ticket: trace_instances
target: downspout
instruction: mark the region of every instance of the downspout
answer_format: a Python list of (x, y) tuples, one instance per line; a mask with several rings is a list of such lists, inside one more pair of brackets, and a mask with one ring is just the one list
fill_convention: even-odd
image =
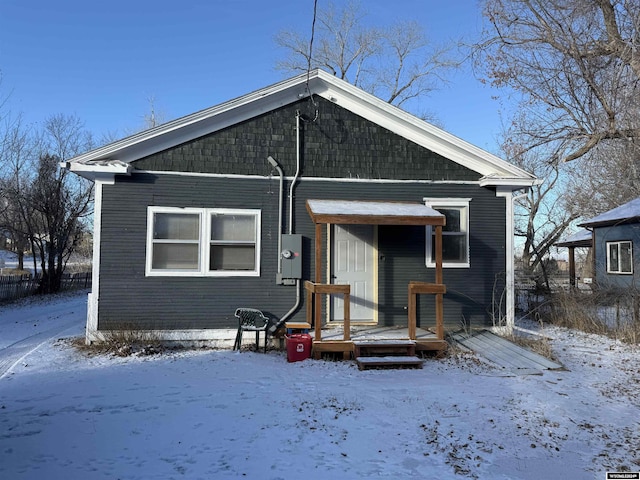
[(496, 190), (496, 196), (505, 198), (506, 218), (505, 244), (506, 254), (505, 277), (506, 299), (506, 318), (505, 326), (498, 329), (510, 334), (513, 330), (515, 325), (515, 268), (513, 255), (514, 253), (514, 202), (518, 199), (526, 195), (526, 193), (514, 197), (512, 189), (498, 187)]

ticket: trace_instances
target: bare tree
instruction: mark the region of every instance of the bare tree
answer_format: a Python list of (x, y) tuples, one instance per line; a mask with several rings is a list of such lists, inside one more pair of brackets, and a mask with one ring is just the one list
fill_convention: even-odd
[(614, 208), (640, 196), (639, 147), (640, 139), (632, 140), (624, 142), (618, 142), (613, 145), (598, 145), (587, 155), (584, 162), (572, 164), (571, 175), (568, 176), (565, 194), (576, 210), (580, 212), (582, 218), (590, 218), (606, 211)]
[(147, 102), (149, 107), (149, 111), (145, 114), (143, 118), (144, 122), (144, 129), (148, 129), (153, 128), (167, 121), (166, 119), (166, 115), (163, 111), (158, 109), (157, 103), (156, 99), (154, 95), (147, 96)]
[[(502, 150), (509, 161), (544, 180), (541, 184), (533, 186), (515, 200), (515, 236), (522, 239), (522, 263), (526, 273), (535, 280), (538, 287), (549, 289), (549, 281), (546, 267), (550, 252), (556, 243), (575, 219), (579, 216), (580, 212), (563, 192), (567, 181), (571, 177), (567, 171), (571, 168), (567, 165), (552, 161), (557, 152), (547, 149), (548, 145), (532, 149), (523, 139), (519, 132), (518, 122), (514, 122), (513, 128), (505, 133), (502, 145)], [(520, 117), (518, 121), (526, 123), (526, 117)]]
[(25, 202), (24, 209), (30, 215), (25, 220), (29, 228), (34, 254), (38, 256), (42, 274), (38, 292), (47, 294), (59, 291), (63, 272), (70, 257), (82, 240), (83, 228), (82, 219), (90, 213), (91, 197), (91, 187), (87, 182), (77, 183), (77, 179), (71, 178), (68, 170), (60, 168), (60, 157), (53, 155), (43, 155), (38, 159), (36, 174), (31, 183), (23, 201)]
[(112, 130), (102, 134), (96, 141), (96, 145), (105, 145), (116, 141), (128, 136), (134, 135), (139, 132), (153, 128), (162, 124), (168, 121), (167, 115), (164, 110), (158, 107), (158, 103), (154, 95), (150, 95), (146, 99), (148, 106), (148, 111), (142, 115), (142, 122), (135, 126), (127, 127), (121, 130)]
[(484, 13), (489, 22), (482, 41), (476, 47), (477, 64), (486, 74), (493, 84), (499, 87), (509, 87), (523, 96), (525, 106), (535, 112), (536, 119), (522, 131), (529, 136), (528, 145), (533, 148), (541, 145), (552, 144), (559, 160), (573, 160), (588, 154), (597, 146), (608, 145), (640, 138), (640, 3), (634, 0), (486, 0)]
[(278, 69), (288, 72), (307, 72), (310, 63), (312, 69), (317, 67), (325, 69), (334, 75), (355, 85), (360, 85), (362, 73), (366, 65), (381, 48), (381, 33), (375, 28), (366, 28), (362, 26), (363, 14), (357, 1), (350, 1), (341, 12), (337, 10), (334, 4), (330, 3), (326, 10), (318, 10), (317, 29), (315, 33), (313, 52), (310, 52), (310, 36), (296, 31), (284, 30), (277, 34), (275, 41), (277, 45), (285, 49), (289, 56), (277, 64)]
[(60, 162), (80, 153), (92, 145), (92, 140), (77, 117), (57, 115), (46, 120), (43, 129), (36, 131), (23, 126), (20, 121), (16, 121), (5, 131), (2, 154), (2, 197), (5, 208), (0, 215), (0, 224), (23, 242), (28, 241), (34, 254), (34, 267), (38, 266), (42, 274), (38, 291), (43, 294), (59, 291), (62, 274), (71, 255), (81, 239), (84, 228), (83, 220), (91, 213), (92, 183), (68, 173), (66, 169), (60, 168)]
[(30, 248), (30, 243), (28, 229), (24, 221), (25, 215), (21, 210), (22, 203), (17, 200), (24, 194), (25, 184), (24, 180), (29, 177), (29, 164), (35, 153), (35, 149), (31, 129), (24, 125), (22, 116), (13, 117), (7, 115), (3, 124), (3, 132), (0, 144), (0, 228), (9, 241), (11, 250), (17, 254), (19, 271), (24, 270), (24, 255)]
[(365, 25), (365, 16), (358, 2), (352, 1), (339, 11), (333, 4), (318, 12), (314, 42), (311, 50), (310, 35), (288, 30), (282, 31), (275, 37), (275, 42), (287, 52), (287, 57), (276, 66), (286, 72), (304, 72), (311, 68), (321, 68), (397, 106), (406, 107), (411, 100), (428, 94), (446, 81), (443, 73), (455, 64), (449, 57), (450, 47), (437, 47), (429, 42), (423, 28), (417, 22), (411, 21), (400, 22), (384, 28)]

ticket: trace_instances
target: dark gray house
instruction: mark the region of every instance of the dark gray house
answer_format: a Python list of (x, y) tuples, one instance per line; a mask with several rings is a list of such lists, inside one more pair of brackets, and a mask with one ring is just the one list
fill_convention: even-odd
[(593, 249), (595, 281), (599, 288), (610, 289), (627, 289), (640, 287), (640, 283), (634, 257), (640, 250), (640, 197), (588, 220), (579, 225), (591, 232), (591, 245)]
[[(373, 201), (393, 207), (393, 201), (429, 207), (447, 217), (442, 239), (445, 326), (487, 325), (495, 299), (504, 299), (501, 309), (508, 323), (513, 321), (513, 193), (537, 182), (534, 176), (323, 71), (315, 70), (77, 156), (65, 165), (70, 171), (95, 181), (93, 289), (88, 298), (87, 341), (100, 340), (102, 331), (126, 328), (154, 330), (167, 339), (232, 341), (237, 323), (233, 315), (236, 307), (253, 307), (295, 320), (305, 320), (304, 281), (315, 279), (316, 259), (321, 258), (325, 283), (351, 285), (351, 323), (384, 326), (407, 325), (407, 287), (410, 281), (434, 282), (434, 228), (422, 225), (330, 225), (323, 240), (326, 248), (318, 258), (314, 253), (314, 226), (307, 209), (307, 200), (349, 201)], [(428, 323), (433, 315), (433, 299), (420, 297), (417, 322)], [(341, 309), (336, 298), (326, 309), (326, 323), (341, 322)]]

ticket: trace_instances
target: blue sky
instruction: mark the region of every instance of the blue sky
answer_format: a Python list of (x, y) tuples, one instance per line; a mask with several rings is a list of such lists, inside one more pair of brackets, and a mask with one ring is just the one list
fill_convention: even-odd
[[(310, 33), (314, 0), (185, 0), (181, 2), (161, 0), (113, 0), (109, 2), (68, 0), (0, 0), (0, 97), (10, 94), (7, 110), (14, 114), (22, 113), (28, 122), (37, 123), (57, 113), (77, 115), (98, 138), (107, 133), (123, 134), (142, 125), (144, 116), (149, 110), (148, 98), (153, 97), (157, 109), (169, 120), (206, 108), (274, 83), (288, 76), (273, 67), (286, 54), (273, 43), (274, 34), (286, 28)], [(423, 100), (423, 109), (434, 113), (446, 130), (482, 148), (497, 154), (496, 139), (501, 129), (500, 104), (492, 98), (497, 92), (475, 80), (468, 69), (451, 75), (451, 83)], [(478, 0), (454, 0), (447, 2), (431, 0), (364, 0), (370, 23), (383, 24), (395, 19), (414, 19), (422, 24), (433, 41), (444, 42), (461, 37), (472, 39), (483, 24)], [(317, 0), (320, 7), (327, 4), (326, 0)]]

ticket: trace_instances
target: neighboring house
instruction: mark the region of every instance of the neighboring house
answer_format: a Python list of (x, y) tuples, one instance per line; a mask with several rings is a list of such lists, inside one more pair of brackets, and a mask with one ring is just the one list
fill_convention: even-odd
[[(93, 288), (88, 303), (87, 340), (99, 339), (102, 331), (124, 328), (151, 329), (168, 339), (232, 340), (236, 307), (255, 307), (279, 317), (305, 320), (305, 296), (300, 282), (314, 279), (316, 258), (322, 259), (322, 277), (328, 283), (351, 284), (351, 322), (385, 326), (407, 325), (407, 288), (410, 281), (434, 282), (433, 227), (422, 224), (331, 225), (324, 239), (326, 247), (319, 258), (314, 253), (315, 226), (306, 207), (308, 199), (354, 201), (402, 202), (431, 207), (447, 217), (443, 235), (444, 279), (444, 317), (447, 328), (489, 324), (493, 301), (506, 298), (501, 310), (513, 323), (513, 191), (525, 189), (538, 181), (532, 175), (325, 72), (314, 70), (214, 107), (187, 116), (83, 154), (66, 163), (66, 168), (95, 182), (95, 196)], [(433, 298), (420, 297), (417, 321), (429, 325), (433, 317)], [(340, 322), (341, 309), (337, 299), (326, 314), (328, 322)]]
[(638, 277), (638, 270), (636, 257), (640, 251), (640, 197), (581, 223), (580, 226), (586, 228), (591, 234), (590, 243), (593, 248), (594, 268), (594, 281), (599, 288), (610, 289), (617, 289), (638, 288), (640, 284)]

